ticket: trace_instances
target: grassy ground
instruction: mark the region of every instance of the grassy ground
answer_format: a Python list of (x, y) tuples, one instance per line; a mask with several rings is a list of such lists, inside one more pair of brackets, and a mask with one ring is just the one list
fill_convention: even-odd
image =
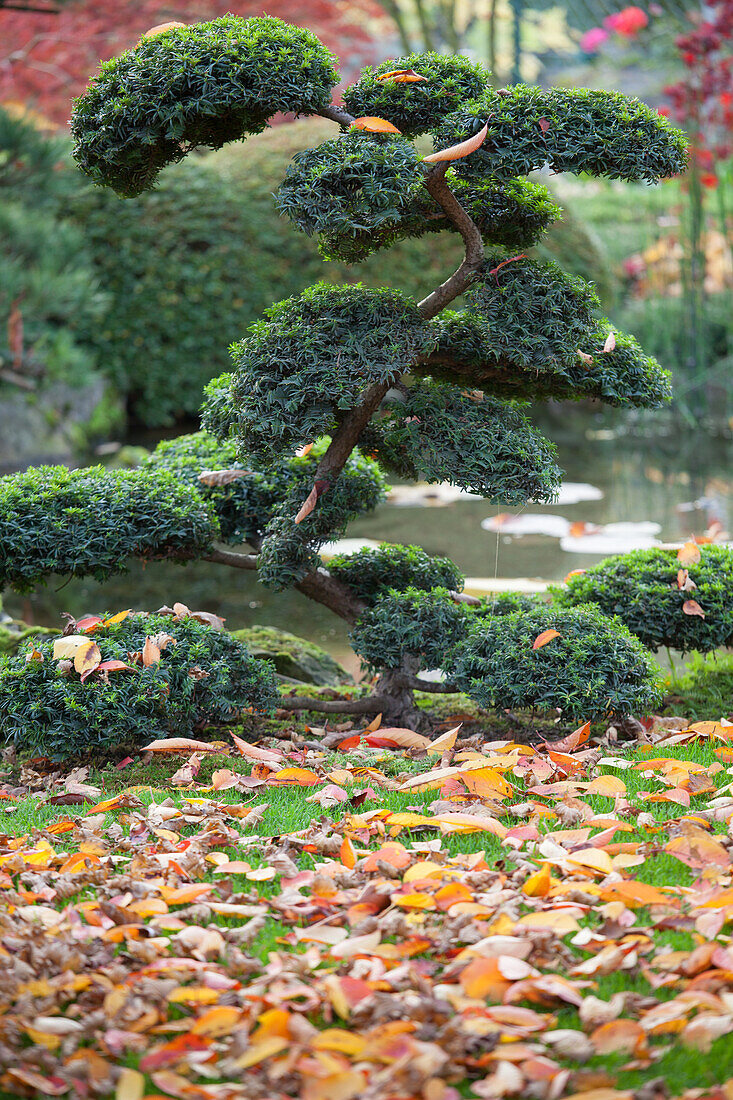
[[(0, 1096), (95, 1095), (127, 1100), (162, 1096), (212, 1098), (304, 1096), (311, 1100), (367, 1095), (433, 1098), (533, 1095), (540, 1100), (607, 1089), (598, 1098), (650, 1096), (651, 1083), (664, 1076), (669, 1097), (733, 1080), (730, 823), (733, 812), (729, 727), (708, 723), (679, 743), (579, 746), (572, 752), (486, 741), (480, 733), (437, 753), (369, 744), (370, 733), (341, 750), (315, 751), (313, 731), (301, 726), (259, 742), (274, 753), (264, 765), (228, 746), (218, 753), (147, 755), (70, 774), (38, 762), (5, 768), (0, 863), (4, 910)], [(436, 777), (428, 790), (398, 788), (442, 765), (456, 770)], [(344, 801), (319, 805), (324, 791)]]

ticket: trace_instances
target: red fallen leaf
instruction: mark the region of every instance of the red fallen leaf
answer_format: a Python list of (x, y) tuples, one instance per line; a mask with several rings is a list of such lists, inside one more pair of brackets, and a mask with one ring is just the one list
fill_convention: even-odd
[(560, 632), (555, 629), (549, 629), (540, 633), (535, 639), (532, 646), (532, 650), (537, 650), (543, 647), (555, 638), (560, 636)]
[(503, 261), (493, 268), (488, 271), (487, 274), (497, 276), (500, 270), (507, 265), (526, 258), (526, 254), (518, 254)]
[(610, 331), (605, 340), (603, 349), (603, 353), (608, 353), (614, 350), (616, 346), (616, 340), (614, 332)]
[(391, 133), (400, 134), (401, 132), (391, 123), (384, 119), (373, 116), (364, 116), (355, 120), (349, 127), (350, 130), (362, 130), (366, 132), (381, 133)]
[(86, 616), (77, 621), (75, 625), (76, 630), (80, 632), (91, 632), (105, 621), (99, 616)]
[(183, 1060), (190, 1053), (207, 1051), (211, 1044), (211, 1040), (205, 1040), (189, 1033), (178, 1036), (168, 1043), (164, 1044), (143, 1057), (140, 1061), (139, 1068), (141, 1072), (148, 1073), (164, 1066), (174, 1064)]
[(103, 671), (107, 672), (114, 671), (133, 670), (133, 666), (116, 659), (112, 659), (103, 661), (96, 667), (95, 671)]
[(696, 616), (706, 619), (706, 614), (698, 602), (694, 600), (686, 600), (683, 604), (682, 609), (683, 613), (689, 616)]
[(488, 129), (488, 121), (478, 133), (462, 142), (424, 157), (423, 159), (425, 163), (436, 163), (460, 159), (469, 155), (478, 149), (483, 143), (487, 135)]
[(550, 122), (545, 118), (543, 117), (539, 119), (539, 126), (543, 134), (547, 132), (550, 127)]
[(684, 566), (698, 563), (701, 559), (701, 551), (699, 545), (694, 541), (687, 541), (680, 549), (677, 554), (678, 561)]
[(581, 745), (586, 743), (590, 737), (591, 725), (590, 720), (565, 738), (551, 743), (552, 750), (563, 752), (572, 752)]
[(117, 770), (121, 770), (133, 763), (133, 757), (127, 756), (116, 765)]
[(392, 80), (396, 83), (426, 82), (427, 78), (417, 73), (411, 68), (406, 70), (393, 70), (376, 77), (376, 81), (381, 82)]
[(346, 738), (336, 746), (336, 750), (346, 752), (358, 746), (361, 740), (360, 735), (356, 734)]
[(399, 748), (398, 743), (392, 739), (375, 735), (369, 735), (363, 738), (364, 743), (370, 747), (385, 748)]

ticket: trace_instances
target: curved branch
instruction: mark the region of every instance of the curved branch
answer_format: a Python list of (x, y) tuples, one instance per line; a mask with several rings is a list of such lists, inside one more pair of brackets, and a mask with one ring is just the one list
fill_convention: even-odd
[(209, 561), (227, 565), (231, 567), (247, 570), (257, 570), (257, 556), (253, 554), (241, 554), (236, 552), (215, 548), (209, 554), (203, 555), (201, 560)]
[(378, 695), (374, 695), (361, 699), (351, 700), (347, 699), (339, 700), (321, 700), (316, 698), (303, 696), (291, 696), (280, 698), (278, 705), (281, 709), (296, 711), (301, 710), (309, 710), (326, 713), (357, 714), (376, 714), (381, 712), (389, 701)]
[(319, 115), (346, 127), (350, 126), (355, 120), (354, 116), (348, 113), (345, 109), (334, 104), (332, 104), (316, 112)]
[(431, 196), (440, 206), (448, 219), (460, 233), (465, 247), (465, 257), (456, 271), (442, 284), (417, 305), (424, 318), (431, 319), (439, 313), (452, 301), (466, 290), (480, 269), (484, 259), (484, 249), (482, 236), (477, 226), (452, 193), (444, 178), (448, 166), (447, 162), (443, 162), (429, 171), (425, 178), (425, 186)]
[(459, 688), (447, 682), (424, 681), (417, 677), (409, 677), (406, 682), (410, 688), (428, 693), (445, 694), (454, 694), (459, 692)]

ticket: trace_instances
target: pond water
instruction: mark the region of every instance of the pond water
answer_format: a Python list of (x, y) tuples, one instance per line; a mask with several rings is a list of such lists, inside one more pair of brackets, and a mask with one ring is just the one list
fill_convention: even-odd
[[(562, 516), (571, 522), (598, 525), (626, 522), (659, 524), (659, 540), (676, 540), (705, 532), (711, 521), (719, 521), (728, 532), (733, 526), (733, 441), (677, 424), (652, 437), (619, 429), (567, 426), (557, 422), (544, 427), (556, 443), (567, 482), (588, 483), (599, 490), (598, 499), (558, 505), (503, 509), (472, 498), (444, 505), (408, 506), (390, 503), (350, 526), (349, 537), (416, 543), (432, 553), (448, 555), (472, 578), (535, 578), (560, 581), (569, 571), (601, 561), (603, 554), (567, 552), (558, 538), (534, 533), (518, 537), (482, 528), (482, 522), (501, 513)], [(45, 625), (58, 625), (63, 610), (75, 615), (132, 607), (151, 610), (178, 600), (195, 609), (213, 611), (225, 617), (231, 629), (260, 622), (286, 629), (321, 643), (355, 672), (359, 662), (348, 646), (347, 632), (333, 615), (296, 593), (273, 593), (263, 588), (253, 575), (206, 562), (181, 566), (158, 562), (145, 567), (134, 563), (128, 573), (101, 584), (87, 580), (57, 581), (25, 598), (6, 591), (3, 606), (12, 614)]]

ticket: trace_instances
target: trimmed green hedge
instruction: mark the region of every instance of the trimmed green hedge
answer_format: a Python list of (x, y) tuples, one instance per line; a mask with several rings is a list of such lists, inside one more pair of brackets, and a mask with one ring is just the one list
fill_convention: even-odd
[[(226, 632), (218, 632), (190, 617), (180, 619), (169, 614), (130, 614), (124, 621), (89, 633), (100, 649), (102, 661), (116, 660), (132, 667), (93, 673), (84, 683), (69, 661), (61, 663), (53, 657), (54, 640), (30, 639), (13, 658), (0, 660), (0, 725), (5, 743), (13, 743), (17, 749), (58, 761), (90, 754), (133, 750), (158, 737), (191, 734), (197, 727), (235, 722), (243, 709), (272, 710), (278, 696), (273, 665), (251, 657), (244, 645)], [(147, 637), (157, 639), (161, 660), (145, 668), (139, 658)], [(42, 659), (25, 659), (36, 650)]]
[[(702, 546), (700, 562), (682, 567), (674, 550), (654, 549), (635, 551), (607, 559), (568, 580), (566, 588), (553, 588), (554, 598), (563, 608), (593, 603), (607, 614), (618, 616), (633, 634), (653, 651), (665, 646), (682, 651), (696, 650), (704, 653), (733, 643), (733, 550), (726, 546)], [(679, 571), (685, 568), (696, 587), (690, 591), (679, 589), (677, 581)], [(705, 618), (684, 613), (683, 606), (689, 600), (695, 601), (705, 613)]]
[[(477, 618), (441, 666), (451, 683), (471, 696), (481, 706), (495, 709), (538, 708), (546, 710), (560, 707), (564, 718), (581, 721), (616, 714), (647, 713), (661, 702), (661, 674), (650, 654), (619, 619), (609, 619), (595, 607), (563, 608), (539, 606), (533, 610)], [(547, 629), (557, 629), (560, 635), (536, 650), (532, 648), (537, 637)]]
[(98, 581), (125, 570), (128, 557), (186, 559), (201, 557), (219, 535), (216, 518), (197, 490), (168, 471), (130, 470), (107, 471), (100, 466), (71, 470), (64, 466), (43, 466), (0, 478), (0, 591), (6, 584), (21, 592), (28, 591), (54, 573), (70, 576), (93, 576)]

